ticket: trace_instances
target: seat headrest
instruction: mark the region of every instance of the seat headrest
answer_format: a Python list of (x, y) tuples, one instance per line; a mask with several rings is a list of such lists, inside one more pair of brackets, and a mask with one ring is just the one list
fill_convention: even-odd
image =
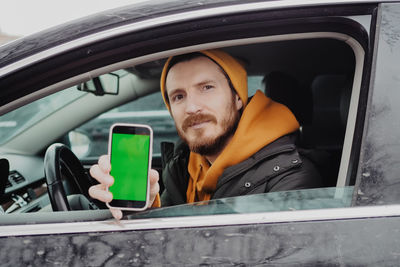
[(312, 106), (312, 96), (310, 90), (304, 87), (300, 86), (299, 82), (292, 76), (284, 72), (278, 71), (273, 71), (265, 76), (263, 81), (265, 88), (265, 94), (269, 97), (275, 101), (285, 105), (292, 111), (301, 125), (307, 124), (311, 122)]
[(347, 120), (347, 115), (351, 92), (351, 85), (346, 75), (340, 75), (329, 74), (325, 75), (319, 75), (312, 81), (311, 88), (314, 102), (312, 127), (314, 132), (319, 133), (314, 136), (317, 146), (338, 147), (342, 147), (345, 132), (345, 128)]

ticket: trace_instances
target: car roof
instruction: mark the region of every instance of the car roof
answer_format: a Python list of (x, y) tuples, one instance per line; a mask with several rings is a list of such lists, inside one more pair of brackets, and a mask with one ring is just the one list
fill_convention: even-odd
[[(330, 5), (346, 5), (358, 3), (372, 4), (382, 2), (396, 2), (390, 0), (386, 1), (346, 0), (337, 1), (328, 0), (320, 1), (312, 0), (305, 1), (283, 0), (278, 1), (258, 0), (244, 2), (239, 0), (205, 0), (201, 1), (189, 0), (185, 1), (175, 0), (159, 1), (147, 1), (112, 9), (59, 25), (26, 37), (21, 38), (0, 47), (1, 68), (34, 54), (65, 43), (92, 35), (113, 28), (122, 27), (125, 25), (146, 20), (166, 17), (176, 14), (188, 13), (188, 17), (179, 15), (179, 20), (174, 20), (175, 23), (187, 19), (193, 19), (190, 12), (207, 11), (195, 15), (200, 17), (241, 12), (244, 10), (262, 10), (278, 8), (296, 8), (305, 6)], [(0, 77), (6, 75), (4, 68), (0, 73)]]

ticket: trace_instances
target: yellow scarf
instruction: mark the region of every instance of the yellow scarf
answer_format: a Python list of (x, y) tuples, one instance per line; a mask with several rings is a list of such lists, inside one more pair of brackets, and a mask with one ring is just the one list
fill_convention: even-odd
[(186, 195), (188, 204), (197, 201), (209, 200), (212, 194), (215, 190), (218, 179), (226, 168), (237, 164), (245, 160), (267, 145), (279, 138), (295, 131), (300, 127), (295, 117), (287, 107), (272, 100), (264, 95), (261, 91), (257, 91), (244, 110), (236, 131), (234, 135), (229, 143), (211, 166), (206, 158), (196, 153), (191, 152), (189, 160), (188, 169), (190, 176)]

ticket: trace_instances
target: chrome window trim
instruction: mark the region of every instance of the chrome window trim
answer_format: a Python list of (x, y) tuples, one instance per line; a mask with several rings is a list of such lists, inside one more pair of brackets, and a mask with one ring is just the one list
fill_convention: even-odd
[[(42, 60), (55, 56), (58, 54), (92, 43), (135, 31), (144, 30), (152, 27), (165, 25), (170, 23), (174, 23), (203, 18), (218, 15), (227, 15), (242, 12), (251, 12), (255, 11), (275, 9), (279, 8), (283, 9), (297, 7), (303, 7), (320, 5), (322, 6), (334, 4), (336, 5), (343, 4), (367, 3), (370, 4), (375, 3), (380, 1), (352, 0), (353, 1), (343, 0), (328, 0), (324, 1), (308, 0), (304, 0), (300, 2), (295, 0), (285, 0), (281, 1), (262, 2), (241, 4), (218, 7), (186, 12), (163, 16), (134, 23), (118, 27), (89, 35), (51, 48), (30, 56), (8, 65), (0, 69), (0, 77), (1, 77)], [(387, 0), (391, 1), (395, 0)]]
[(400, 205), (386, 205), (382, 206), (342, 208), (311, 210), (285, 211), (248, 214), (240, 214), (218, 215), (162, 218), (146, 219), (124, 220), (118, 221), (114, 220), (87, 222), (65, 223), (36, 224), (26, 225), (0, 226), (0, 237), (15, 236), (27, 236), (53, 234), (62, 234), (83, 233), (104, 232), (148, 230), (153, 230), (173, 228), (209, 227), (224, 226), (229, 226), (255, 224), (267, 224), (288, 223), (339, 220), (344, 220), (365, 219), (400, 216)]
[(349, 185), (350, 181), (350, 177), (348, 175), (348, 171), (353, 140), (355, 129), (359, 99), (360, 95), (361, 87), (362, 77), (364, 66), (364, 60), (365, 54), (364, 50), (360, 44), (354, 39), (350, 38), (345, 42), (353, 49), (355, 57), (355, 70), (348, 114), (346, 127), (340, 164), (337, 183), (336, 187), (343, 187)]

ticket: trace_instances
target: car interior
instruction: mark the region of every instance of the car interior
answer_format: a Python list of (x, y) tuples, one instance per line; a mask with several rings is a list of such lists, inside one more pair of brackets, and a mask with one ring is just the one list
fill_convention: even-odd
[[(96, 183), (87, 172), (90, 166), (96, 163), (98, 156), (107, 152), (108, 132), (110, 124), (116, 122), (140, 122), (150, 124), (159, 140), (154, 145), (159, 146), (161, 141), (176, 141), (177, 137), (172, 121), (163, 105), (159, 91), (159, 79), (166, 56), (194, 51), (199, 48), (188, 47), (167, 53), (155, 55), (146, 60), (132, 59), (78, 77), (72, 82), (60, 83), (51, 90), (53, 94), (3, 115), (0, 120), (0, 126), (4, 136), (0, 136), (0, 179), (1, 205), (3, 214), (25, 214), (22, 220), (39, 222), (94, 220), (112, 218), (103, 203), (90, 199), (87, 193), (88, 186)], [(353, 137), (361, 79), (363, 48), (355, 41), (344, 40), (339, 35), (331, 34), (268, 37), (251, 41), (226, 42), (222, 45), (204, 45), (202, 49), (217, 47), (226, 51), (243, 63), (248, 73), (250, 97), (259, 89), (272, 99), (289, 107), (295, 115), (301, 126), (297, 133), (297, 144), (302, 155), (308, 158), (315, 164), (321, 175), (325, 188), (354, 186), (349, 170), (351, 147)], [(69, 207), (56, 208), (49, 195), (57, 195), (61, 190), (67, 196)], [(161, 173), (162, 167), (159, 153), (153, 153), (153, 168)], [(20, 125), (19, 120), (22, 113), (30, 115), (23, 128), (12, 129)], [(58, 95), (63, 104), (56, 106), (44, 100)], [(72, 216), (60, 211), (58, 218), (51, 217), (52, 211), (75, 210)], [(30, 107), (41, 111), (45, 109), (46, 113), (41, 116), (29, 110)], [(149, 102), (140, 105), (135, 103), (147, 97)], [(1, 222), (7, 224), (7, 216), (0, 216)], [(59, 183), (57, 188), (52, 185), (55, 178)], [(94, 150), (95, 142), (102, 147), (98, 150)], [(49, 175), (56, 171), (61, 174), (57, 177)], [(171, 214), (171, 208), (165, 208), (165, 214)], [(163, 216), (162, 207), (155, 216)], [(148, 210), (143, 216), (152, 216)], [(76, 177), (77, 168), (81, 174)], [(15, 217), (8, 220), (15, 223)], [(81, 146), (81, 141), (89, 147)], [(39, 117), (30, 117), (34, 113)], [(347, 196), (351, 199), (351, 190)], [(141, 213), (132, 215), (136, 218)]]

